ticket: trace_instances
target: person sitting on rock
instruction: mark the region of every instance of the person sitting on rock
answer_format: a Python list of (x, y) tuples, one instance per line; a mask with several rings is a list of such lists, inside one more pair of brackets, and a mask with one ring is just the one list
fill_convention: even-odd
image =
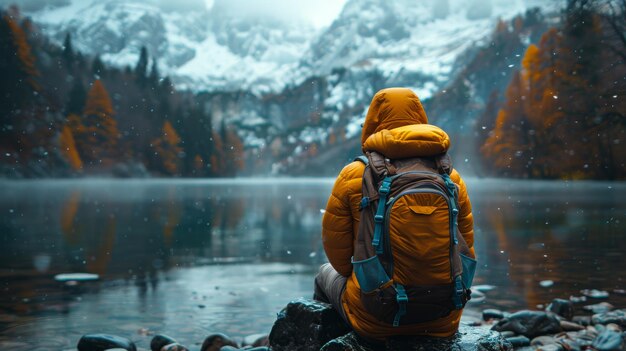
[(470, 287), (475, 263), (472, 210), (465, 184), (447, 156), (450, 141), (448, 135), (438, 127), (430, 125), (419, 98), (408, 88), (388, 88), (375, 93), (362, 127), (361, 145), (365, 155), (344, 167), (335, 181), (323, 218), (322, 244), (330, 263), (322, 265), (315, 279), (315, 299), (330, 303), (358, 335), (373, 341), (382, 341), (392, 336), (405, 335), (452, 336), (458, 329), (463, 307), (470, 297)]

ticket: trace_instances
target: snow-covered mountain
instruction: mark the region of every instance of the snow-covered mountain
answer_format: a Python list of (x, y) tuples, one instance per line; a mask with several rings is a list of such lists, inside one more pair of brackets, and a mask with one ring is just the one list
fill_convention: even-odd
[(135, 65), (141, 46), (145, 45), (151, 54), (158, 58), (161, 71), (172, 76), (179, 86), (196, 90), (250, 90), (256, 93), (281, 91), (288, 84), (298, 84), (313, 75), (328, 75), (333, 68), (373, 67), (386, 77), (413, 72), (426, 79), (413, 85), (425, 98), (448, 79), (457, 58), (470, 46), (483, 39), (492, 30), (496, 19), (511, 17), (532, 6), (548, 6), (550, 2), (535, 0), (452, 0), (448, 1), (380, 0), (348, 0), (343, 10), (330, 27), (319, 29), (301, 21), (289, 21), (276, 17), (244, 15), (227, 0), (216, 0), (211, 8), (174, 11), (175, 6), (165, 8), (155, 1), (123, 0), (69, 0), (27, 12), (52, 37), (61, 43), (66, 33), (72, 33), (76, 48), (91, 55), (100, 54), (106, 62), (117, 65)]

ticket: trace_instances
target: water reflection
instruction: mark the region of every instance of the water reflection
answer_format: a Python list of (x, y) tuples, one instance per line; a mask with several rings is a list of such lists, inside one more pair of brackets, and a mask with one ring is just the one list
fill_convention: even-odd
[[(82, 332), (105, 331), (130, 337), (146, 345), (150, 337), (136, 333), (140, 328), (169, 333), (199, 342), (208, 331), (224, 331), (236, 336), (267, 331), (280, 307), (294, 297), (310, 295), (312, 276), (324, 257), (319, 236), (322, 214), (333, 180), (277, 181), (97, 181), (13, 182), (1, 184), (0, 217), (0, 287), (0, 346), (11, 342), (26, 343), (23, 349), (37, 349), (31, 343), (34, 338), (54, 349), (72, 347)], [(476, 222), (476, 250), (480, 260), (476, 282), (497, 286), (485, 301), (471, 307), (533, 308), (554, 298), (578, 294), (582, 288), (622, 289), (626, 287), (623, 253), (626, 248), (623, 239), (626, 204), (622, 200), (626, 187), (620, 184), (481, 181), (468, 181)], [(65, 272), (85, 272), (101, 274), (102, 280), (96, 283), (71, 285), (54, 282), (53, 275)], [(555, 280), (554, 287), (541, 288), (538, 281)], [(612, 296), (611, 303), (625, 306), (624, 297)]]

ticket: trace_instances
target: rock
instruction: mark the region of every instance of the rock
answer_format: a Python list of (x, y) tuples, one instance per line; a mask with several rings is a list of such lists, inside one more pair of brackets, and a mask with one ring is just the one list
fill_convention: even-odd
[(391, 338), (386, 345), (386, 351), (404, 350), (409, 351), (428, 351), (432, 350), (449, 351), (500, 351), (513, 350), (511, 343), (502, 337), (499, 333), (492, 331), (487, 327), (478, 327), (460, 326), (459, 331), (451, 338), (415, 337)]
[(606, 325), (606, 328), (610, 330), (621, 332), (622, 330), (622, 328), (618, 325), (614, 323), (610, 323)]
[(176, 340), (168, 336), (161, 334), (156, 334), (152, 339), (150, 343), (150, 350), (153, 351), (159, 351), (165, 346), (171, 344), (176, 343)]
[(574, 316), (571, 321), (580, 325), (585, 326), (591, 325), (591, 317), (589, 316)]
[(587, 297), (585, 296), (570, 296), (569, 300), (573, 302), (574, 303), (579, 303), (587, 301)]
[(484, 321), (488, 321), (492, 319), (500, 319), (504, 318), (504, 312), (501, 311), (496, 309), (486, 309), (482, 311), (482, 318)]
[(545, 288), (552, 287), (554, 285), (554, 281), (550, 280), (542, 280), (544, 281), (540, 281), (539, 284), (540, 286)]
[(78, 351), (103, 351), (108, 349), (119, 348), (129, 351), (137, 351), (135, 344), (131, 340), (121, 337), (113, 335), (105, 334), (88, 334), (83, 336), (82, 336), (78, 343), (77, 347)]
[(550, 344), (548, 345), (541, 346), (535, 350), (539, 351), (565, 351), (565, 348), (562, 346), (558, 344)]
[(505, 339), (509, 342), (510, 342), (513, 347), (522, 347), (530, 345), (530, 341), (527, 337), (523, 336), (516, 336), (507, 338)]
[(618, 325), (623, 328), (626, 327), (626, 309), (617, 310), (603, 313), (596, 314), (592, 316), (592, 320), (593, 324), (601, 324), (605, 325), (610, 323), (614, 323)]
[(583, 309), (590, 311), (594, 313), (602, 313), (611, 311), (614, 307), (612, 304), (605, 302), (601, 302), (601, 303), (589, 305), (584, 306)]
[(609, 293), (607, 291), (603, 291), (594, 289), (585, 289), (580, 291), (582, 295), (592, 298), (607, 298), (609, 297)]
[(269, 337), (269, 341), (272, 349), (276, 351), (288, 350), (290, 351), (303, 350), (318, 351), (324, 344), (333, 339), (341, 336), (349, 332), (349, 329), (336, 311), (328, 304), (321, 302), (301, 298), (291, 302), (278, 314), (278, 317), (271, 330)]
[(218, 332), (217, 334), (213, 334), (206, 337), (201, 347), (201, 351), (218, 351), (224, 346), (231, 346), (238, 350), (238, 345), (227, 336)]
[(616, 294), (621, 295), (626, 295), (626, 290), (624, 289), (615, 289), (612, 291)]
[(371, 351), (378, 350), (382, 348), (384, 349), (384, 346), (371, 344), (366, 341), (361, 339), (353, 332), (348, 333), (348, 334), (335, 338), (324, 344), (320, 351)]
[(173, 344), (169, 344), (162, 347), (160, 351), (189, 351), (186, 347), (177, 343), (171, 343)]
[(269, 335), (267, 334), (254, 334), (245, 337), (242, 342), (242, 347), (249, 346), (255, 347), (264, 346), (269, 346)]
[(510, 337), (516, 336), (516, 334), (514, 332), (510, 331), (504, 331), (500, 332), (501, 336), (505, 338), (509, 338)]
[(550, 303), (546, 309), (546, 311), (554, 313), (565, 318), (569, 320), (573, 317), (574, 311), (573, 302), (564, 299), (560, 299), (556, 298)]
[(545, 335), (543, 336), (539, 336), (532, 339), (530, 343), (531, 345), (536, 346), (548, 345), (557, 343), (556, 339), (554, 337)]
[(576, 323), (571, 322), (567, 321), (560, 321), (561, 329), (564, 331), (576, 331), (585, 329), (585, 327)]
[(215, 350), (222, 351), (231, 351), (240, 350), (239, 348), (228, 345), (224, 346), (223, 346)]
[(595, 350), (602, 351), (618, 351), (626, 349), (626, 344), (622, 333), (614, 331), (615, 330), (606, 329), (595, 338), (592, 344)]
[(561, 327), (558, 319), (553, 315), (540, 311), (521, 310), (501, 320), (495, 325), (493, 326), (493, 330), (500, 331), (510, 330), (517, 334), (532, 338), (537, 336), (556, 333), (561, 331)]

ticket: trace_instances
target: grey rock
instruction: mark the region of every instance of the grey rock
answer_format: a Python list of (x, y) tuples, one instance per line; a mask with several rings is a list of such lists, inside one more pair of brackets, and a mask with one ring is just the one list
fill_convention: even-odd
[(572, 319), (574, 312), (573, 302), (569, 300), (561, 299), (556, 298), (550, 303), (546, 309), (546, 311), (551, 312), (563, 317), (568, 320)]
[(269, 346), (269, 335), (267, 334), (254, 334), (245, 337), (242, 342), (242, 347), (249, 346), (255, 347), (264, 346)]
[(121, 337), (113, 335), (105, 334), (88, 334), (83, 336), (82, 336), (78, 343), (77, 347), (78, 351), (104, 351), (108, 349), (116, 348), (120, 348), (129, 351), (137, 351), (135, 344), (131, 340)]
[(560, 321), (561, 329), (564, 331), (576, 331), (585, 329), (585, 327), (579, 324), (573, 322), (565, 321)]
[(594, 313), (602, 313), (611, 311), (615, 307), (611, 304), (606, 302), (601, 302), (601, 303), (589, 305), (584, 306), (583, 309), (590, 311)]
[(160, 351), (189, 351), (186, 347), (177, 343), (171, 343), (173, 344), (169, 344), (162, 347)]
[(603, 313), (596, 314), (592, 316), (592, 320), (593, 324), (604, 324), (614, 323), (618, 325), (623, 328), (626, 327), (626, 310), (624, 309), (617, 310)]
[(610, 294), (606, 291), (599, 290), (595, 289), (585, 289), (580, 291), (583, 295), (591, 298), (595, 298), (599, 299), (608, 298)]
[(301, 298), (291, 302), (278, 314), (278, 317), (271, 330), (269, 337), (269, 341), (273, 350), (278, 351), (294, 351), (298, 350), (307, 351), (318, 351), (324, 344), (333, 339), (349, 333), (349, 329), (338, 313), (334, 310), (330, 304)]
[(159, 351), (163, 348), (161, 347), (171, 344), (176, 343), (176, 340), (166, 335), (160, 334), (156, 334), (152, 339), (150, 343), (150, 350), (153, 351)]
[(561, 331), (560, 321), (553, 315), (540, 311), (521, 310), (501, 320), (495, 325), (493, 326), (493, 330), (499, 331), (503, 331), (507, 330), (515, 332), (516, 334), (523, 335), (529, 338), (533, 338), (537, 336), (557, 333)]
[(201, 347), (201, 351), (219, 351), (224, 346), (231, 346), (238, 350), (238, 345), (227, 336), (220, 333), (209, 335), (209, 336), (205, 338)]
[(565, 351), (565, 349), (562, 345), (556, 344), (550, 344), (548, 345), (541, 346), (535, 350), (539, 351)]
[(353, 331), (347, 334), (334, 339), (326, 343), (319, 351), (372, 351), (384, 348), (384, 346), (371, 344), (364, 340), (358, 337)]
[(625, 341), (622, 333), (612, 330), (606, 329), (595, 338), (592, 345), (596, 350), (601, 351), (618, 351), (626, 349)]
[(482, 311), (482, 319), (486, 321), (493, 319), (501, 319), (505, 317), (503, 312), (499, 310), (495, 309), (486, 309)]
[(223, 346), (215, 350), (224, 351), (229, 351), (240, 350), (239, 348), (228, 345), (224, 346)]
[(585, 326), (591, 325), (591, 317), (589, 316), (574, 316), (571, 321), (580, 325)]
[(521, 347), (530, 345), (530, 341), (527, 337), (523, 336), (516, 336), (507, 338), (505, 339), (509, 342), (510, 342), (513, 347)]
[(556, 339), (554, 337), (545, 335), (547, 336), (539, 336), (535, 338), (534, 337), (530, 343), (531, 345), (536, 346), (548, 345), (557, 343)]

